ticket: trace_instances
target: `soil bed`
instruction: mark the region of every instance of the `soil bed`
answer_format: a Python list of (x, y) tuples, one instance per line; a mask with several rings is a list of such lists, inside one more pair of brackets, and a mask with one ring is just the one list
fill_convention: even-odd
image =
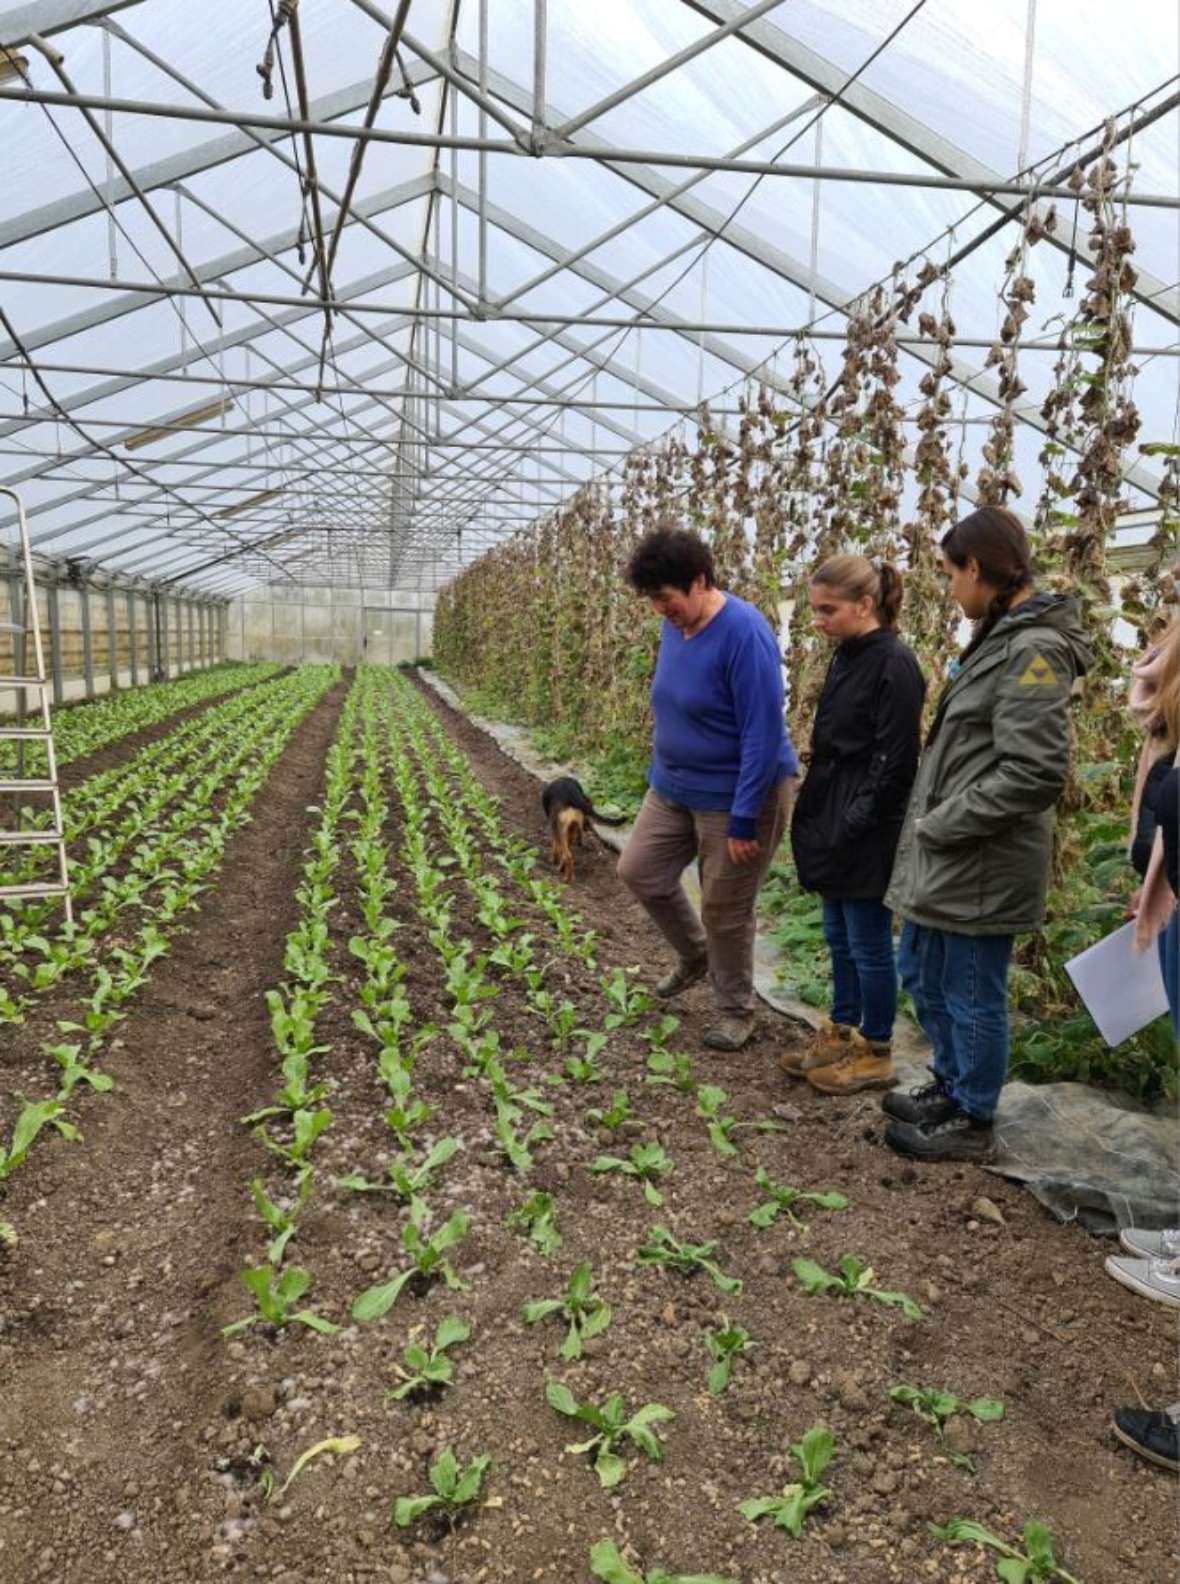
[[(875, 1099), (827, 1100), (781, 1077), (773, 1057), (794, 1029), (764, 1012), (757, 1041), (734, 1058), (703, 1050), (709, 992), (697, 986), (673, 1006), (696, 1081), (723, 1085), (738, 1118), (782, 1121), (782, 1133), (741, 1132), (736, 1160), (716, 1153), (690, 1096), (644, 1083), (647, 1050), (636, 1028), (611, 1033), (601, 1084), (548, 1083), (563, 1067), (517, 982), (505, 976), (489, 1006), (515, 1084), (534, 1084), (553, 1103), (555, 1136), (524, 1175), (501, 1164), (486, 1085), (462, 1072), (438, 959), (416, 920), (414, 880), (399, 856), (400, 807), (389, 784), (393, 936), (416, 1017), (440, 1028), (414, 1067), (414, 1089), (435, 1108), (425, 1139), (454, 1135), (464, 1145), (428, 1195), (435, 1223), (461, 1207), (471, 1228), (450, 1257), (467, 1290), (406, 1291), (385, 1319), (360, 1327), (347, 1314), (358, 1292), (401, 1268), (404, 1208), (387, 1195), (348, 1193), (334, 1179), (354, 1171), (377, 1181), (393, 1151), (371, 1044), (351, 1023), (362, 977), (347, 942), (362, 929), (347, 851), (335, 876), (330, 948), (335, 998), (316, 1030), (334, 1120), (315, 1147), (315, 1190), (286, 1258), (312, 1277), (307, 1304), (345, 1329), (323, 1339), (293, 1325), (275, 1341), (257, 1327), (227, 1345), (218, 1328), (250, 1311), (237, 1272), (262, 1260), (263, 1232), (248, 1198), (251, 1177), (282, 1177), (239, 1120), (279, 1087), (262, 993), (282, 980), (283, 934), (294, 925), (300, 861), (339, 704), (335, 694), (303, 722), (260, 797), (193, 929), (160, 965), (105, 1065), (120, 1085), (113, 1099), (80, 1106), (85, 1143), (45, 1146), (8, 1195), (26, 1237), (0, 1265), (0, 1574), (68, 1581), (203, 1582), (216, 1577), (385, 1584), (585, 1584), (590, 1545), (609, 1536), (644, 1568), (721, 1573), (750, 1584), (992, 1580), (994, 1561), (935, 1543), (925, 1522), (970, 1515), (1011, 1539), (1027, 1517), (1049, 1521), (1064, 1565), (1087, 1584), (1170, 1577), (1175, 1549), (1175, 1483), (1115, 1446), (1106, 1426), (1116, 1403), (1174, 1396), (1174, 1327), (1167, 1311), (1138, 1301), (1103, 1275), (1099, 1244), (1050, 1220), (1028, 1195), (976, 1169), (910, 1167), (882, 1150)], [(604, 1021), (601, 976), (619, 964), (651, 983), (666, 957), (645, 916), (619, 887), (611, 854), (594, 842), (581, 850), (568, 902), (597, 933), (597, 969), (552, 950), (548, 986), (595, 1029)], [(563, 1380), (581, 1401), (621, 1392), (629, 1412), (650, 1401), (673, 1408), (661, 1464), (624, 1450), (627, 1476), (615, 1492), (601, 1489), (586, 1459), (563, 1451), (581, 1430), (545, 1405), (545, 1379)], [(830, 1503), (813, 1514), (799, 1542), (738, 1515), (737, 1501), (778, 1491), (795, 1474), (783, 1448), (821, 1420), (835, 1432)], [(455, 1531), (391, 1527), (393, 1499), (428, 1491), (427, 1465), (449, 1443), (464, 1461), (491, 1453), (485, 1500)], [(497, 797), (505, 830), (543, 845), (538, 785), (485, 736), (431, 695), (423, 695)], [(955, 1433), (979, 1461), (974, 1477), (950, 1465), (924, 1425), (885, 1396), (899, 1382), (1003, 1399), (1004, 1421)], [(385, 1400), (402, 1348), (452, 1312), (472, 1326), (447, 1393), (423, 1402)], [(583, 1259), (614, 1318), (578, 1362), (560, 1360), (561, 1322), (521, 1325), (521, 1303), (559, 1295)], [(927, 1311), (922, 1323), (870, 1302), (804, 1296), (790, 1270), (802, 1252), (829, 1269), (854, 1252)], [(717, 1262), (745, 1284), (738, 1296), (634, 1262), (635, 1250), (657, 1223), (688, 1241), (718, 1240)], [(749, 1226), (758, 1164), (778, 1183), (847, 1193), (847, 1213), (806, 1212), (807, 1231)], [(653, 1209), (634, 1179), (590, 1173), (591, 1161), (657, 1140), (675, 1164)], [(727, 1313), (757, 1342), (719, 1398), (707, 1393), (704, 1336)], [(547, 1259), (504, 1220), (536, 1190), (553, 1194), (563, 1246)], [(258, 1447), (282, 1484), (300, 1454), (327, 1435), (359, 1435), (355, 1455), (317, 1458), (282, 1497), (261, 1501)], [(490, 944), (459, 874), (450, 870), (453, 938)], [(625, 1086), (638, 1121), (614, 1138), (585, 1118)], [(513, 908), (545, 942), (546, 920), (514, 895)]]

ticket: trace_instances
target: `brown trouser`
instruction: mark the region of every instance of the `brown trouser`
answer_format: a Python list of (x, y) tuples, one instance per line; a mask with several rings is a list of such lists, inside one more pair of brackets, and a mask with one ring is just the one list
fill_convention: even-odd
[[(717, 1006), (723, 1015), (745, 1020), (754, 1010), (753, 953), (755, 933), (755, 900), (788, 823), (796, 782), (789, 776), (772, 789), (759, 814), (757, 829), (759, 852), (753, 861), (738, 865), (730, 861), (727, 848), (728, 812), (692, 810), (671, 802), (649, 789), (618, 865), (618, 873), (682, 961), (692, 962), (706, 956)], [(702, 899), (699, 917), (682, 884), (683, 872), (695, 857), (698, 863)]]

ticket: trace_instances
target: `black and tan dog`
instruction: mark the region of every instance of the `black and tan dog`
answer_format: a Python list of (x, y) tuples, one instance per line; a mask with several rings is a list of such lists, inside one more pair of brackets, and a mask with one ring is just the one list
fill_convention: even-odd
[(626, 822), (624, 817), (605, 816), (595, 809), (578, 781), (572, 777), (561, 777), (545, 784), (542, 790), (542, 806), (548, 821), (552, 840), (552, 859), (567, 884), (573, 879), (573, 843), (580, 845), (589, 820), (593, 819), (607, 825), (621, 825)]

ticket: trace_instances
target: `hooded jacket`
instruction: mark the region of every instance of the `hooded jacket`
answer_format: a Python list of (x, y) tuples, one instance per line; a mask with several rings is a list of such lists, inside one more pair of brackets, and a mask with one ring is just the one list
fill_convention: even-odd
[(887, 890), (908, 796), (917, 770), (925, 682), (913, 653), (887, 628), (839, 642), (827, 673), (815, 714), (808, 770), (796, 802), (791, 831), (793, 855), (800, 886), (834, 900), (880, 899)]
[(1004, 616), (946, 684), (924, 749), (902, 831), (886, 903), (912, 923), (962, 934), (1007, 935), (1036, 929), (1042, 923), (1051, 864), (1056, 802), (1066, 785), (1069, 763), (1069, 703), (1074, 681), (1088, 670), (1094, 656), (1071, 597), (1039, 592)]

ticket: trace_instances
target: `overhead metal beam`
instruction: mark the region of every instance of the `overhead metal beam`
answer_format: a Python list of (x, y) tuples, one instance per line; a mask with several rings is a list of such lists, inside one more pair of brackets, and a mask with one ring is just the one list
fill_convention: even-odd
[[(947, 176), (966, 180), (974, 192), (997, 208), (1013, 214), (1021, 205), (1003, 202), (1006, 189), (1001, 174), (970, 155), (915, 116), (859, 81), (849, 84), (847, 72), (765, 19), (742, 30), (741, 42), (828, 97), (840, 96), (840, 106)], [(1180, 290), (1141, 269), (1133, 295), (1174, 322), (1180, 322)], [(739, 0), (682, 0), (690, 9), (717, 25), (732, 20), (740, 11)], [(1065, 253), (1071, 249), (1068, 238), (1050, 233), (1045, 240)]]
[(13, 47), (29, 43), (34, 35), (48, 37), (82, 24), (94, 22), (117, 11), (140, 4), (143, 0), (35, 0), (35, 3), (22, 5), (0, 12), (0, 44)]
[[(809, 267), (755, 232), (695, 196), (668, 197), (668, 207), (738, 252), (806, 293), (814, 289), (816, 299), (847, 314), (864, 290), (850, 291), (825, 278), (814, 276)], [(613, 161), (609, 147), (586, 132), (585, 143), (598, 149), (605, 167), (653, 197), (670, 193), (671, 181), (654, 171)], [(953, 358), (950, 379), (994, 406), (1004, 406), (997, 382), (982, 371)], [(512, 104), (528, 103), (528, 92), (499, 72), (489, 72), (490, 91)], [(1161, 481), (1141, 464), (1132, 463), (1124, 476), (1151, 497), (1157, 497)], [(1038, 408), (1027, 404), (1012, 408), (1016, 419), (1043, 433), (1048, 427)], [(905, 345), (903, 353), (932, 367), (940, 358), (940, 348)], [(562, 112), (550, 106), (546, 116), (550, 123), (560, 119)]]

